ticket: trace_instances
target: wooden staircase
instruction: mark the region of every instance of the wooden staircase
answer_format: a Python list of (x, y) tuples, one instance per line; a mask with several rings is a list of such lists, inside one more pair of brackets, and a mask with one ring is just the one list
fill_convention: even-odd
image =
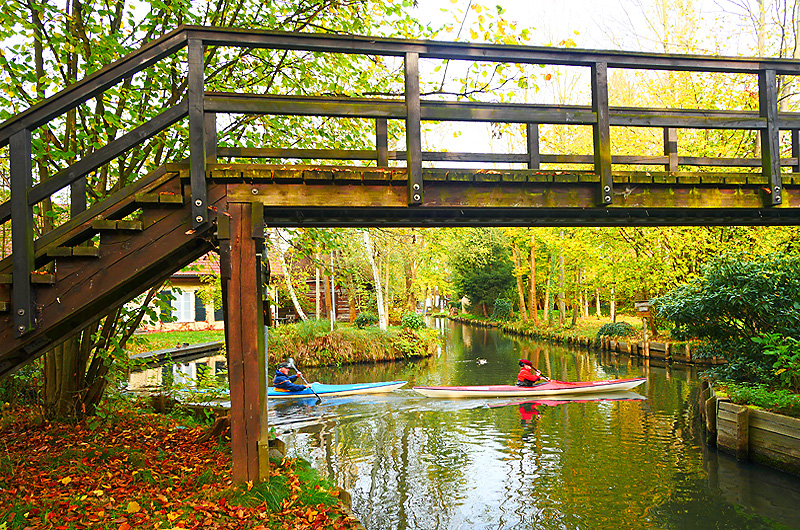
[[(111, 309), (125, 303), (166, 279), (175, 272), (216, 247), (214, 211), (209, 212), (211, 220), (195, 230), (192, 226), (192, 213), (188, 198), (188, 183), (181, 180), (181, 166), (162, 167), (34, 241), (34, 256), (36, 271), (31, 274), (36, 326), (34, 330), (16, 338), (13, 319), (12, 256), (0, 261), (0, 379), (103, 316)], [(223, 199), (224, 190), (211, 186), (208, 198)]]

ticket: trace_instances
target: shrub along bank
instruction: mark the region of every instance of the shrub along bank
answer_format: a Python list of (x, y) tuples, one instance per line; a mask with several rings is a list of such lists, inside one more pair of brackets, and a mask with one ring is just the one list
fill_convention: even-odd
[(434, 329), (405, 327), (391, 327), (385, 331), (369, 324), (361, 328), (343, 324), (336, 324), (331, 332), (329, 321), (310, 320), (276, 327), (270, 330), (269, 339), (269, 363), (275, 363), (291, 357), (301, 366), (317, 366), (402, 360), (417, 357), (428, 357), (435, 353), (441, 341), (438, 331)]

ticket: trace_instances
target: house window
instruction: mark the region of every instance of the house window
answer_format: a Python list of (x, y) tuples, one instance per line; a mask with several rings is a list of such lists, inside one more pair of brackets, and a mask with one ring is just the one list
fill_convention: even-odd
[(174, 293), (175, 298), (172, 302), (173, 310), (173, 315), (178, 322), (193, 322), (195, 314), (194, 299), (194, 293), (190, 291), (186, 291), (179, 293)]

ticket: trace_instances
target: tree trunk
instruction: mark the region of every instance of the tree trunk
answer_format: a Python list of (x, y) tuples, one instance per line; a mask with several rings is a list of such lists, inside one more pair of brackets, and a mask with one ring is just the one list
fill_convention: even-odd
[(523, 273), (520, 263), (520, 258), (519, 251), (516, 245), (512, 245), (512, 251), (514, 262), (514, 273), (516, 278), (517, 288), (519, 299), (519, 306), (520, 316), (523, 322), (528, 322), (528, 317), (526, 307), (523, 281), (522, 277)]
[(599, 320), (602, 316), (601, 309), (600, 292), (599, 288), (597, 288), (595, 292), (596, 310), (596, 316)]
[(291, 272), (287, 265), (283, 251), (279, 248), (277, 229), (274, 233), (276, 238), (276, 243), (275, 247), (281, 267), (284, 273), (284, 278), (286, 287), (294, 306), (295, 310), (302, 320), (307, 321), (308, 318), (301, 307), (292, 283), (291, 276)]
[[(559, 324), (563, 327), (565, 320), (565, 269), (563, 251), (559, 248), (559, 267), (560, 271), (559, 276), (559, 291), (558, 296), (559, 318)], [(563, 231), (560, 231), (560, 239), (563, 239)]]
[(529, 312), (532, 317), (535, 326), (539, 327), (537, 294), (536, 287), (536, 275), (535, 252), (535, 237), (531, 235), (530, 264), (530, 280), (529, 303)]
[(319, 268), (320, 253), (316, 251), (315, 256), (317, 263), (315, 269), (315, 317), (318, 321), (321, 316), (321, 304), (320, 281), (320, 266)]
[(610, 317), (612, 322), (616, 322), (616, 307), (615, 292), (615, 288), (612, 284), (610, 294)]
[(363, 240), (367, 257), (373, 273), (373, 281), (376, 291), (377, 307), (379, 322), (379, 326), (382, 331), (388, 329), (388, 320), (385, 310), (383, 292), (381, 283), (380, 274), (375, 258), (371, 239), (368, 230), (363, 230)]

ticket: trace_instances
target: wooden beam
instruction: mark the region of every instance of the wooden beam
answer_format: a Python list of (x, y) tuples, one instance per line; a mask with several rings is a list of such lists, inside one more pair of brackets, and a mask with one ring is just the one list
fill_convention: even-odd
[(612, 165), (609, 114), (607, 63), (597, 62), (592, 65), (591, 70), (592, 109), (597, 115), (597, 123), (593, 125), (594, 157), (595, 172), (600, 178), (600, 193), (598, 204), (607, 206), (612, 203), (613, 193), (613, 182), (611, 172)]
[(796, 129), (791, 129), (791, 156), (796, 160), (792, 165), (792, 173), (800, 173), (800, 130)]
[(375, 118), (376, 130), (376, 144), (377, 166), (382, 167), (387, 167), (389, 158), (388, 145), (388, 124), (386, 119), (380, 118)]
[(205, 154), (207, 163), (217, 163), (217, 155), (218, 143), (217, 134), (216, 113), (204, 113)]
[(230, 226), (229, 255), (226, 259), (230, 265), (230, 278), (226, 289), (227, 309), (226, 332), (231, 398), (231, 441), (233, 456), (233, 478), (235, 482), (259, 481), (262, 477), (259, 472), (259, 442), (263, 434), (267, 432), (261, 422), (266, 422), (266, 374), (262, 301), (263, 297), (256, 250), (263, 245), (263, 209), (248, 203), (228, 202), (228, 210)]
[(677, 145), (677, 129), (673, 128), (663, 128), (664, 140), (664, 155), (668, 157), (668, 161), (664, 167), (667, 172), (678, 172), (678, 159), (679, 161)]
[(526, 132), (528, 163), (528, 169), (539, 169), (541, 164), (541, 157), (539, 149), (539, 131), (537, 123), (526, 123)]
[(30, 277), (34, 267), (33, 212), (28, 203), (28, 197), (32, 181), (32, 158), (31, 133), (27, 128), (11, 136), (9, 141), (12, 236), (13, 280), (13, 312), (14, 336), (19, 337), (35, 329), (36, 325), (34, 311), (33, 291), (31, 286)]
[(419, 68), (418, 61), (419, 57), (417, 53), (406, 53), (404, 64), (405, 87), (406, 121), (407, 164), (408, 172), (408, 204), (417, 205), (422, 203), (424, 191), (422, 187), (421, 128), (419, 80)]
[(188, 99), (190, 159), (190, 170), (191, 200), (193, 227), (196, 228), (208, 221), (207, 189), (205, 180), (206, 174), (206, 160), (207, 162), (205, 132), (206, 124), (204, 114), (204, 49), (202, 40), (190, 39), (188, 45)]
[(780, 162), (780, 138), (778, 122), (777, 82), (776, 71), (768, 69), (759, 72), (759, 114), (766, 119), (767, 127), (761, 130), (762, 160), (762, 168), (763, 174), (770, 183), (764, 199), (765, 205), (774, 206), (782, 204), (782, 186)]

